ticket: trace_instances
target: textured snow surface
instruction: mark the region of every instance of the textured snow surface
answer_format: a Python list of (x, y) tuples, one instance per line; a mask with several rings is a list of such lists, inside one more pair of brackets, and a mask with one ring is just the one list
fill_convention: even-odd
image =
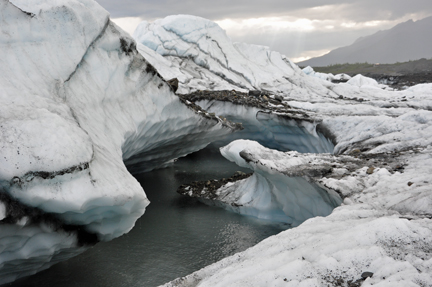
[[(177, 15), (164, 18), (150, 23), (143, 21), (134, 32), (134, 37), (138, 43), (143, 44), (146, 48), (140, 46), (139, 51), (148, 57), (149, 61), (158, 69), (163, 77), (167, 80), (173, 77), (177, 77), (180, 83), (178, 93), (185, 94), (192, 91), (209, 89), (213, 90), (234, 89), (239, 91), (250, 90), (266, 90), (278, 95), (287, 96), (291, 93), (300, 95), (315, 94), (320, 90), (324, 94), (326, 89), (316, 81), (312, 80), (302, 72), (300, 68), (278, 52), (272, 51), (267, 47), (240, 43), (233, 43), (222, 29), (215, 23), (209, 20), (194, 16), (184, 15)], [(160, 57), (152, 54), (157, 54), (164, 57), (167, 61), (159, 61)]]
[[(281, 152), (265, 148), (254, 142), (238, 140), (220, 150), (224, 156), (241, 166), (253, 168), (258, 177), (264, 174), (266, 182), (282, 181), (281, 177), (292, 178), (303, 177), (324, 187), (336, 190), (345, 198), (342, 206), (338, 207), (327, 217), (316, 217), (308, 220), (299, 226), (271, 237), (244, 252), (232, 256), (189, 275), (172, 281), (164, 286), (346, 286), (353, 282), (359, 286), (432, 286), (432, 225), (430, 221), (432, 199), (429, 180), (431, 172), (432, 146), (413, 152), (402, 152), (397, 160), (403, 164), (409, 163), (402, 172), (393, 172), (390, 166), (378, 167), (372, 170), (359, 159), (343, 156), (346, 162), (342, 165), (340, 157), (327, 154), (302, 154), (294, 152)], [(263, 197), (259, 184), (251, 189), (251, 182), (257, 180), (253, 177), (222, 187), (219, 191), (222, 202), (228, 196), (227, 203), (243, 204), (246, 210), (251, 205), (268, 207), (258, 200)], [(363, 281), (360, 275), (364, 272), (372, 272), (374, 276)], [(323, 176), (318, 174), (327, 167), (334, 166), (333, 171)], [(249, 194), (255, 194), (254, 200), (245, 200)], [(291, 180), (288, 184), (288, 189), (295, 185)], [(308, 200), (304, 209), (313, 204)], [(297, 199), (301, 199), (305, 194), (299, 193)], [(279, 203), (284, 204), (283, 198), (278, 197)], [(297, 206), (288, 206), (291, 210)]]
[[(168, 85), (136, 50), (134, 41), (125, 33), (109, 20), (109, 13), (92, 0), (22, 1), (0, 1), (1, 32), (0, 37), (0, 133), (0, 218), (4, 220), (0, 225), (0, 284), (40, 270), (52, 264), (82, 251), (77, 245), (76, 233), (49, 228), (43, 221), (32, 220), (31, 214), (49, 213), (64, 224), (80, 226), (100, 240), (109, 240), (130, 231), (149, 203), (141, 186), (127, 170), (123, 161), (129, 162), (136, 171), (148, 170), (203, 147), (214, 139), (232, 131), (217, 118), (204, 118), (182, 103)], [(44, 242), (44, 247), (39, 247), (34, 242)], [(20, 202), (19, 210), (14, 202)], [(138, 160), (141, 166), (134, 167)]]
[(373, 277), (365, 280), (361, 286), (430, 286), (432, 281), (432, 262), (430, 249), (432, 230), (428, 219), (407, 220), (377, 209), (367, 204), (352, 206), (342, 206), (326, 218), (318, 217), (307, 221), (298, 227), (271, 237), (251, 248), (198, 271), (190, 275), (166, 284), (165, 286), (345, 286), (350, 281), (360, 280), (362, 272), (373, 272)]

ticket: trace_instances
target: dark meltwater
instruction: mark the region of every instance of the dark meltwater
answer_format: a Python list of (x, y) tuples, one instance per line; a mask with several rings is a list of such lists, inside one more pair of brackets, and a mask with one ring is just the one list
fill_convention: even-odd
[(219, 208), (210, 207), (200, 203), (196, 200), (180, 196), (175, 191), (180, 184), (198, 180), (216, 179), (231, 176), (236, 170), (248, 171), (224, 159), (216, 149), (206, 149), (181, 159), (170, 167), (134, 176), (142, 185), (151, 203), (147, 208), (144, 216), (137, 221), (135, 227), (127, 234), (110, 242), (101, 243), (80, 255), (68, 261), (60, 263), (47, 270), (4, 286), (101, 286), (124, 287), (142, 286), (147, 287), (160, 285), (181, 276), (189, 274), (203, 267), (254, 245), (265, 238), (280, 232), (287, 227), (232, 213)]

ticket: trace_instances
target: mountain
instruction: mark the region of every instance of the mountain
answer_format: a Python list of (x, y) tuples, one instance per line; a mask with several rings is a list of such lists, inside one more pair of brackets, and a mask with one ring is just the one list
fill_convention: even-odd
[(416, 60), (422, 58), (432, 58), (432, 39), (429, 35), (432, 28), (432, 16), (414, 22), (411, 20), (399, 24), (388, 30), (380, 31), (372, 35), (357, 39), (352, 45), (335, 49), (325, 55), (297, 63), (299, 66), (325, 66), (333, 64), (354, 63), (360, 63), (364, 62), (373, 63), (380, 63), (384, 64), (409, 61), (410, 60)]

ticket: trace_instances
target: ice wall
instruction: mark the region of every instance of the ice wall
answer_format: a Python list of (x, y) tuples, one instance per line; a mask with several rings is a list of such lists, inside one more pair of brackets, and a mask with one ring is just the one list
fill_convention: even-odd
[(317, 94), (328, 94), (332, 97), (338, 97), (332, 93), (318, 80), (308, 76), (302, 72), (300, 68), (283, 55), (264, 46), (241, 43), (233, 43), (222, 28), (214, 22), (200, 17), (185, 15), (176, 15), (157, 20), (151, 23), (144, 21), (135, 29), (134, 36), (137, 42), (143, 45), (139, 47), (139, 51), (149, 59), (166, 79), (177, 77), (179, 81), (179, 88), (178, 93), (185, 94), (198, 90), (230, 90), (234, 89), (238, 91), (255, 90), (266, 91), (285, 97), (313, 97)]
[[(0, 144), (1, 148), (0, 165), (0, 284), (41, 270), (61, 260), (83, 251), (80, 246), (117, 237), (129, 231), (149, 203), (141, 186), (126, 169), (124, 162), (137, 154), (148, 153), (140, 159), (139, 155), (133, 159), (147, 162), (140, 167), (147, 169), (155, 168), (172, 159), (202, 147), (213, 139), (233, 131), (217, 118), (204, 118), (191, 108), (183, 104), (156, 71), (136, 50), (134, 41), (125, 33), (109, 20), (109, 13), (92, 0), (71, 0), (27, 1), (0, 1), (1, 32), (0, 37)], [(83, 242), (82, 237), (93, 238)]]

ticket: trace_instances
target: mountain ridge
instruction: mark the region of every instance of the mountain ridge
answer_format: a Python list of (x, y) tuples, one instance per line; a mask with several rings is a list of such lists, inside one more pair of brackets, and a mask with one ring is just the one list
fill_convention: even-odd
[(348, 46), (338, 48), (331, 51), (328, 54), (297, 63), (302, 66), (324, 66), (336, 64), (355, 63), (364, 63), (362, 62), (387, 64), (417, 60), (421, 58), (432, 58), (432, 51), (430, 48), (432, 45), (432, 38), (425, 37), (432, 28), (432, 15), (417, 21), (410, 20), (398, 24), (392, 28), (387, 30), (381, 30), (371, 35), (359, 38), (352, 44)]

